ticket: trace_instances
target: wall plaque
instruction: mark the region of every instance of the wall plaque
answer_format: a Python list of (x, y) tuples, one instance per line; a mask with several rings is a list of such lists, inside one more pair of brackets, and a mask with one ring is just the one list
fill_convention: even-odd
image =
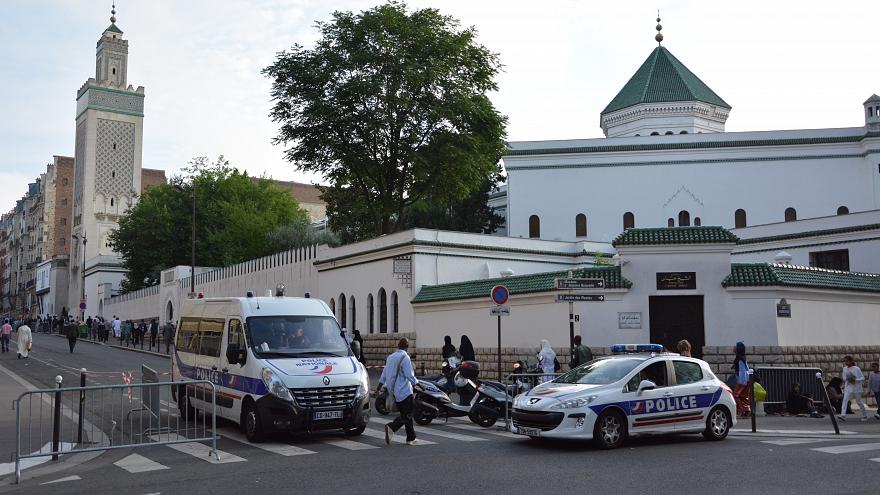
[(642, 312), (618, 312), (619, 329), (641, 329), (642, 325), (641, 320), (642, 316)]
[(695, 272), (656, 272), (657, 290), (692, 290), (696, 289), (696, 279)]

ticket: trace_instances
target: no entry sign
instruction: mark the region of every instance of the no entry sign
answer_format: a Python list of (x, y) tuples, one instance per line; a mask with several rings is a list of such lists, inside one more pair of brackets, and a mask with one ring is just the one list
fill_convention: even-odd
[(498, 285), (492, 288), (490, 294), (493, 301), (496, 305), (503, 305), (507, 303), (509, 296), (509, 291), (506, 286)]

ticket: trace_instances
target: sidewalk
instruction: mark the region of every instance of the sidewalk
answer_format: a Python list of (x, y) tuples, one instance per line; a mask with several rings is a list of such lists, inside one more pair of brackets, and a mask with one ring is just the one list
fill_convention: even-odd
[[(830, 418), (826, 413), (825, 418), (816, 418), (792, 416), (780, 416), (776, 415), (760, 416), (756, 418), (757, 433), (751, 433), (751, 419), (739, 419), (735, 428), (731, 431), (731, 435), (793, 436), (836, 435)], [(868, 409), (869, 420), (861, 423), (859, 414), (849, 414), (846, 421), (838, 420), (838, 426), (842, 435), (857, 435), (863, 438), (880, 438), (880, 420), (873, 418), (874, 409)]]
[[(80, 343), (85, 343), (124, 350), (134, 352), (152, 355), (160, 357), (170, 358), (170, 353), (168, 354), (147, 349), (142, 349), (139, 347), (122, 345), (111, 343), (109, 343), (116, 339), (111, 338), (108, 343), (104, 343), (88, 339), (89, 338), (79, 338), (77, 342)], [(64, 335), (56, 334), (51, 335), (61, 338), (66, 338)], [(159, 347), (162, 348), (161, 344)]]

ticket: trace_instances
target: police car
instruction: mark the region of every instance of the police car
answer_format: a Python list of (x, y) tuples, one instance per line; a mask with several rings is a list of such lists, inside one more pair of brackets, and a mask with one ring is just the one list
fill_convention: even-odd
[(731, 389), (715, 376), (705, 361), (662, 351), (662, 346), (656, 344), (612, 345), (613, 355), (588, 362), (515, 398), (512, 416), (512, 432), (532, 437), (590, 439), (600, 448), (609, 449), (619, 447), (626, 438), (647, 435), (681, 433), (702, 433), (708, 440), (723, 440), (736, 422), (735, 403)]

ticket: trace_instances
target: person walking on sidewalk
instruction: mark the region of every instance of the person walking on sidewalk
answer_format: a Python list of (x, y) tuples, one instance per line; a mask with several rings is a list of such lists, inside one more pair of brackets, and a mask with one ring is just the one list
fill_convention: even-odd
[(0, 328), (0, 343), (2, 343), (2, 352), (4, 353), (9, 352), (9, 347), (10, 339), (12, 331), (12, 327), (9, 322), (9, 318), (5, 318), (3, 325)]
[(415, 376), (411, 360), (407, 352), (409, 344), (408, 339), (402, 337), (398, 343), (398, 349), (387, 357), (385, 366), (376, 389), (373, 395), (377, 396), (384, 385), (388, 389), (388, 393), (392, 394), (398, 409), (399, 415), (396, 419), (385, 425), (385, 439), (386, 445), (390, 445), (394, 433), (404, 426), (406, 433), (406, 444), (411, 445), (417, 445), (412, 415), (414, 402), (413, 393), (413, 386), (418, 386), (418, 381)]
[(116, 340), (121, 342), (121, 321), (118, 316), (114, 315), (113, 322), (112, 321), (114, 337)]
[(17, 328), (18, 335), (17, 340), (18, 351), (17, 351), (19, 359), (23, 358), (27, 359), (32, 346), (33, 339), (32, 338), (32, 332), (30, 328), (27, 324), (23, 324)]
[(841, 373), (841, 376), (844, 382), (844, 394), (842, 403), (841, 412), (838, 418), (845, 421), (850, 398), (855, 399), (861, 413), (861, 421), (867, 421), (868, 419), (865, 405), (862, 397), (863, 391), (864, 375), (851, 356), (848, 355), (844, 357), (844, 367)]
[(570, 369), (573, 369), (594, 359), (590, 348), (582, 344), (582, 336), (577, 334), (574, 338), (574, 346), (571, 358)]
[[(870, 392), (872, 393), (879, 408), (880, 406), (880, 363), (875, 362), (871, 364), (871, 371), (868, 378)], [(878, 409), (878, 412), (873, 416), (880, 421), (880, 409)]]
[(152, 319), (150, 325), (149, 329), (150, 335), (150, 349), (155, 345), (158, 350), (158, 331), (159, 329), (157, 319)]
[(751, 409), (749, 394), (749, 387), (750, 383), (748, 371), (749, 369), (745, 354), (745, 346), (743, 342), (737, 342), (734, 349), (736, 354), (732, 368), (736, 377), (736, 383), (733, 396), (734, 395), (737, 411), (737, 415), (741, 418), (746, 418), (750, 417)]
[(78, 326), (73, 321), (69, 321), (65, 326), (65, 332), (69, 345), (69, 352), (73, 353), (77, 340), (79, 332)]

